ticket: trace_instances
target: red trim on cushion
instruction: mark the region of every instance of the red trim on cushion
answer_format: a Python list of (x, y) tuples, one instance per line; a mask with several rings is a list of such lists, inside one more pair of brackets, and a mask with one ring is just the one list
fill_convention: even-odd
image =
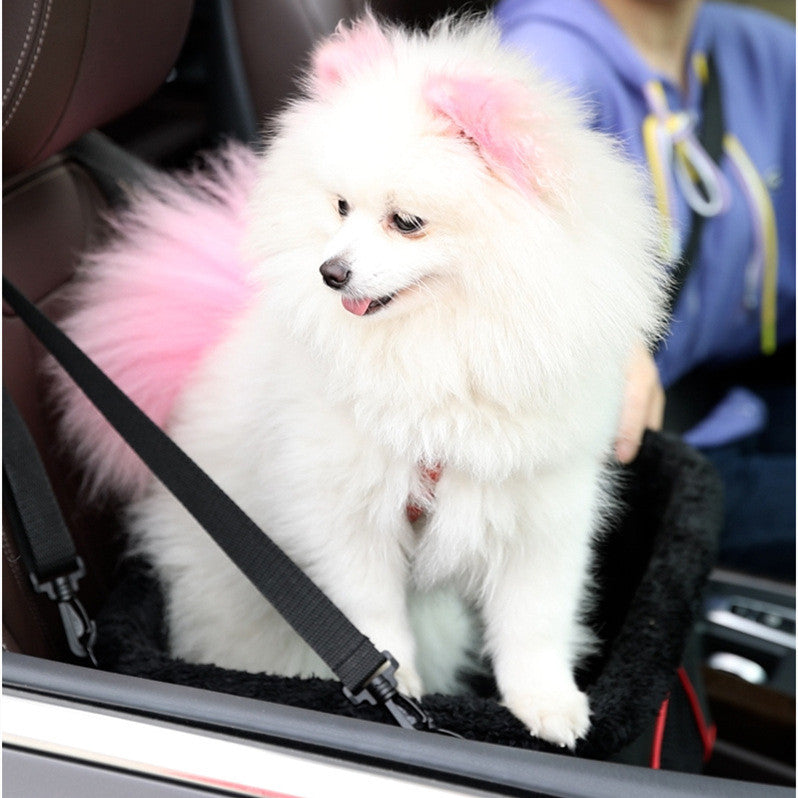
[(669, 705), (669, 696), (663, 702), (660, 708), (655, 725), (652, 743), (650, 762), (651, 769), (660, 769), (661, 765), (661, 759), (662, 747)]
[(704, 717), (696, 692), (684, 667), (678, 668), (678, 675), (681, 683), (689, 702), (702, 741), (704, 754), (703, 761), (707, 762), (712, 754), (717, 734), (717, 728), (714, 724), (708, 725)]

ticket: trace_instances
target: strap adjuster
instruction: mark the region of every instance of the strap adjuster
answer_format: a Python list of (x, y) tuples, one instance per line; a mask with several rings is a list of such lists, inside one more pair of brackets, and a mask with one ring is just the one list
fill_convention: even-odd
[(89, 616), (85, 608), (76, 595), (79, 580), (86, 574), (85, 567), (82, 559), (76, 556), (73, 569), (42, 582), (34, 573), (30, 573), (30, 579), (35, 591), (44, 594), (57, 603), (59, 613), (70, 651), (77, 657), (84, 659), (88, 658), (96, 668), (97, 662), (94, 652), (94, 646), (96, 639), (96, 624)]

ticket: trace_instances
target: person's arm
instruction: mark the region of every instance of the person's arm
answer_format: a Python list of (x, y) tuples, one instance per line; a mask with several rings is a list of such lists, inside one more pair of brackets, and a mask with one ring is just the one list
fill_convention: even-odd
[(632, 462), (637, 455), (646, 429), (658, 430), (662, 428), (665, 403), (665, 394), (659, 378), (658, 370), (653, 357), (646, 347), (641, 343), (634, 347), (627, 369), (627, 379), (618, 430), (615, 443), (615, 453), (618, 461), (624, 464)]

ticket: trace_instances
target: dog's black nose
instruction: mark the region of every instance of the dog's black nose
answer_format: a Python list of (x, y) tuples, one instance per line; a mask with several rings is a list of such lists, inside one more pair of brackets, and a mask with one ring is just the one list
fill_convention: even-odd
[(351, 276), (351, 272), (348, 267), (347, 261), (338, 255), (324, 262), (320, 268), (323, 279), (326, 285), (334, 289), (339, 290), (348, 283)]

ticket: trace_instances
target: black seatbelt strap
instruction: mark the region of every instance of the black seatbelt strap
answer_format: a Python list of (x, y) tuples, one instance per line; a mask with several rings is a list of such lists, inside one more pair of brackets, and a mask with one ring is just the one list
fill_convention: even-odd
[(78, 555), (57, 503), (38, 451), (15, 405), (4, 387), (3, 392), (3, 497), (8, 519), (35, 590), (56, 601), (70, 650), (76, 657), (89, 659), (96, 665), (93, 649), (96, 636), (96, 627), (76, 595), (79, 581), (85, 574), (83, 562)]
[(380, 652), (254, 522), (57, 327), (51, 322), (4, 277), (3, 298), (155, 475), (205, 529), (233, 562), (331, 669), (343, 684), (345, 694), (355, 703), (383, 704), (402, 727), (437, 730), (431, 719), (415, 701), (397, 692), (395, 674), (397, 663), (389, 652)]
[(142, 160), (133, 156), (114, 142), (106, 135), (97, 130), (91, 130), (74, 142), (64, 151), (66, 156), (75, 161), (87, 170), (98, 185), (106, 199), (114, 207), (121, 207), (127, 205), (130, 195), (130, 189), (136, 186), (150, 184), (158, 177), (159, 171)]
[[(707, 57), (707, 77), (702, 94), (702, 122), (698, 138), (705, 151), (717, 165), (720, 161), (723, 151), (723, 141), (725, 126), (720, 85), (716, 66), (710, 53)], [(694, 211), (692, 211), (690, 235), (680, 258), (672, 272), (672, 289), (668, 298), (668, 313), (672, 312), (684, 286), (697, 256), (706, 217)]]

